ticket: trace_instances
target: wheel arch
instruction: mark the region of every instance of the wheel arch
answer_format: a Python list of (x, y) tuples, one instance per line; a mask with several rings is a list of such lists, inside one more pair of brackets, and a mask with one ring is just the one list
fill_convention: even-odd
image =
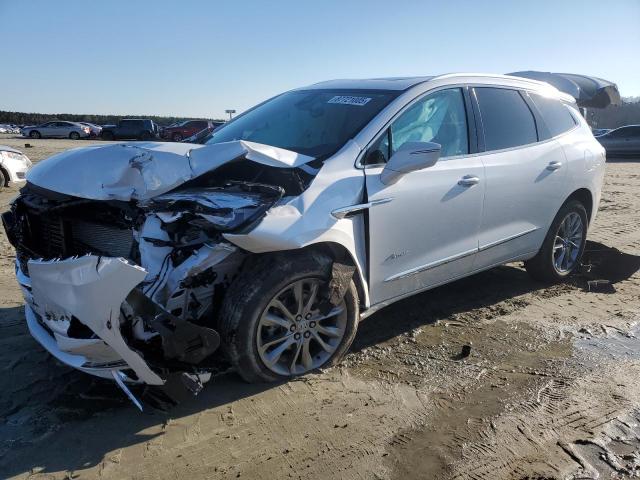
[(336, 242), (327, 241), (309, 245), (300, 250), (310, 250), (314, 249), (325, 253), (331, 257), (333, 261), (345, 264), (355, 268), (355, 273), (353, 278), (359, 298), (359, 302), (361, 310), (367, 309), (368, 301), (368, 293), (362, 272), (358, 263), (350, 251), (343, 245)]
[(577, 200), (581, 202), (585, 208), (590, 224), (592, 220), (594, 215), (593, 206), (594, 208), (594, 200), (592, 192), (587, 188), (582, 187), (576, 190), (569, 195), (563, 204), (563, 205), (572, 200)]
[(11, 181), (11, 177), (8, 171), (4, 166), (5, 165), (0, 164), (0, 173), (1, 171), (4, 177), (4, 184), (0, 186), (4, 187), (8, 187), (9, 186)]

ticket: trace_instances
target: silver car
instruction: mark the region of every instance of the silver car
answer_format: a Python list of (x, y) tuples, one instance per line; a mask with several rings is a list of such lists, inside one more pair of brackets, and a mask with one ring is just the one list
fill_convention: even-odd
[(602, 135), (595, 137), (605, 149), (608, 156), (633, 156), (640, 155), (640, 125), (628, 125), (610, 131)]
[(22, 130), (22, 136), (35, 139), (44, 138), (68, 138), (73, 140), (77, 140), (81, 138), (88, 138), (90, 135), (90, 127), (73, 122), (63, 121), (51, 121), (36, 126), (24, 127)]

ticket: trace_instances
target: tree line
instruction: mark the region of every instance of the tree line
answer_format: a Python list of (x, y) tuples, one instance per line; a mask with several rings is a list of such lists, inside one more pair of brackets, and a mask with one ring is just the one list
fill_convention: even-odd
[[(167, 125), (186, 120), (205, 120), (224, 121), (219, 119), (147, 115), (134, 115), (130, 116), (83, 114), (49, 114), (0, 111), (0, 124), (33, 125), (55, 120), (62, 120), (93, 123), (98, 125), (115, 124), (122, 118), (148, 118), (160, 125)], [(625, 125), (640, 124), (640, 97), (623, 99), (622, 105), (612, 106), (602, 109), (588, 109), (586, 117), (590, 126), (594, 128), (615, 128)]]
[(0, 124), (31, 125), (37, 125), (48, 121), (61, 120), (76, 122), (86, 122), (100, 125), (115, 124), (120, 120), (124, 118), (141, 118), (150, 119), (160, 125), (167, 125), (186, 120), (204, 120), (223, 121), (207, 118), (162, 116), (152, 115), (133, 115), (129, 116), (111, 115), (81, 114), (68, 114), (64, 113), (56, 114), (28, 113), (22, 112), (0, 111)]

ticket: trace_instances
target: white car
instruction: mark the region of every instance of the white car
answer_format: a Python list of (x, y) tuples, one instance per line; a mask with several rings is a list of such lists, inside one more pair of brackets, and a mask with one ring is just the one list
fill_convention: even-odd
[(26, 173), (32, 165), (32, 163), (28, 157), (20, 151), (10, 147), (2, 145), (0, 145), (0, 189), (8, 186), (11, 184), (18, 184), (26, 182)]
[(577, 110), (573, 98), (542, 82), (507, 76), (458, 74), (435, 77), (329, 81), (281, 94), (257, 106), (213, 132), (205, 144), (130, 143), (74, 149), (37, 164), (29, 174), (27, 186), (3, 220), (17, 253), (17, 276), (26, 301), (26, 319), (32, 335), (59, 360), (88, 373), (115, 379), (126, 392), (128, 381), (160, 386), (176, 378), (196, 392), (211, 373), (211, 356), (220, 346), (243, 378), (249, 381), (277, 381), (335, 364), (348, 351), (360, 320), (399, 299), (507, 262), (522, 261), (535, 279), (560, 281), (578, 268), (589, 228), (598, 208), (605, 164), (604, 151)]

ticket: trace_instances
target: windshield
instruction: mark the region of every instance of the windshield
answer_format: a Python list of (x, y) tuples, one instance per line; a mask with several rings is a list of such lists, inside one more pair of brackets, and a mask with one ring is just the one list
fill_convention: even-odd
[(352, 138), (378, 113), (401, 92), (396, 91), (348, 90), (307, 90), (287, 92), (263, 103), (213, 132), (205, 143), (212, 144), (237, 140), (245, 140), (275, 146), (317, 158), (326, 158), (340, 149), (348, 140)]

